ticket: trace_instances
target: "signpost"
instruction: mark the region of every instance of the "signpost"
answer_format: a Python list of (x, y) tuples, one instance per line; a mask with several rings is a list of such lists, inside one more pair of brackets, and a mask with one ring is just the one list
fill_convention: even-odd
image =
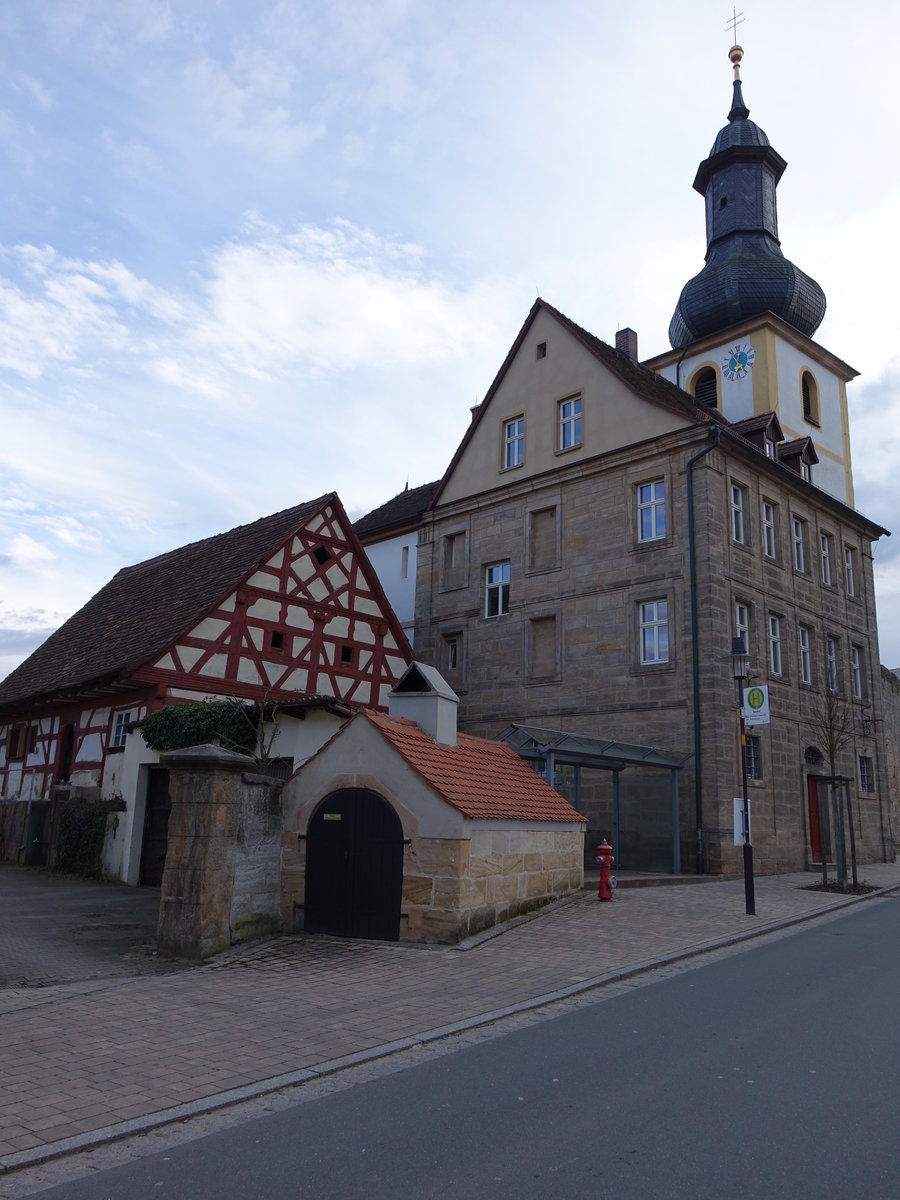
[(766, 725), (770, 724), (768, 687), (764, 685), (755, 685), (751, 687), (743, 689), (743, 702), (744, 720), (746, 725)]

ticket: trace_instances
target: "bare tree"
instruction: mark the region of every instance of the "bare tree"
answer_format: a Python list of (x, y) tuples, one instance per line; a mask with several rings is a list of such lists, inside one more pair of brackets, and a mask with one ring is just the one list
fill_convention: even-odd
[[(831, 789), (836, 861), (839, 887), (846, 887), (846, 862), (844, 844), (844, 830), (843, 807), (836, 787), (843, 779), (837, 772), (837, 764), (844, 748), (859, 736), (868, 732), (867, 720), (861, 720), (853, 703), (837, 692), (829, 688), (813, 697), (806, 722), (811, 731), (813, 740), (829, 764), (828, 782)], [(827, 872), (822, 799), (819, 793), (819, 821), (822, 834), (822, 862), (823, 886), (827, 886)], [(857, 881), (856, 870), (855, 838), (848, 794), (847, 799), (854, 885)]]

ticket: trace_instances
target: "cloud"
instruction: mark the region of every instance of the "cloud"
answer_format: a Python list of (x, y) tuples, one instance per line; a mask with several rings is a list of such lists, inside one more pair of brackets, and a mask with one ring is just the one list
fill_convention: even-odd
[(33, 98), (42, 112), (46, 113), (51, 110), (55, 102), (55, 98), (52, 91), (38, 79), (28, 74), (22, 73), (13, 82), (13, 86), (18, 90), (24, 90)]
[(52, 561), (54, 556), (52, 551), (46, 546), (27, 535), (22, 534), (13, 538), (11, 544), (11, 553), (13, 560), (31, 566)]

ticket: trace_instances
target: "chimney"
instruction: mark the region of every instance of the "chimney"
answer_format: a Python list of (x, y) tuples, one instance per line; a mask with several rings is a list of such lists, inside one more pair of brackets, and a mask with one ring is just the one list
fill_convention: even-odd
[(638, 361), (638, 337), (636, 331), (628, 327), (616, 331), (615, 346), (616, 350), (622, 352), (634, 361)]
[(389, 696), (389, 715), (412, 720), (439, 745), (453, 747), (457, 745), (457, 713), (458, 697), (435, 668), (417, 662), (410, 665)]

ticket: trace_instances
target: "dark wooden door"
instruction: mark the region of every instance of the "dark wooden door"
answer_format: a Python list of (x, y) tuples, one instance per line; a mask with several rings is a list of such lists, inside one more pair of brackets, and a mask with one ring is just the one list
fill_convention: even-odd
[(171, 809), (171, 799), (169, 793), (169, 771), (164, 768), (154, 767), (150, 769), (141, 855), (141, 885), (159, 886), (162, 880), (167, 850), (169, 816)]
[(391, 805), (376, 793), (363, 789), (344, 789), (332, 794), (319, 806), (310, 823), (307, 836), (304, 926), (308, 931), (338, 936), (397, 941), (399, 937), (403, 860), (403, 835), (400, 820)]
[(822, 863), (823, 844), (827, 857), (830, 847), (830, 830), (828, 808), (828, 798), (824, 784), (821, 785), (823, 790), (822, 801), (822, 816), (824, 829), (820, 821), (819, 802), (819, 779), (815, 776), (809, 775), (807, 779), (809, 827), (810, 833), (810, 861)]

